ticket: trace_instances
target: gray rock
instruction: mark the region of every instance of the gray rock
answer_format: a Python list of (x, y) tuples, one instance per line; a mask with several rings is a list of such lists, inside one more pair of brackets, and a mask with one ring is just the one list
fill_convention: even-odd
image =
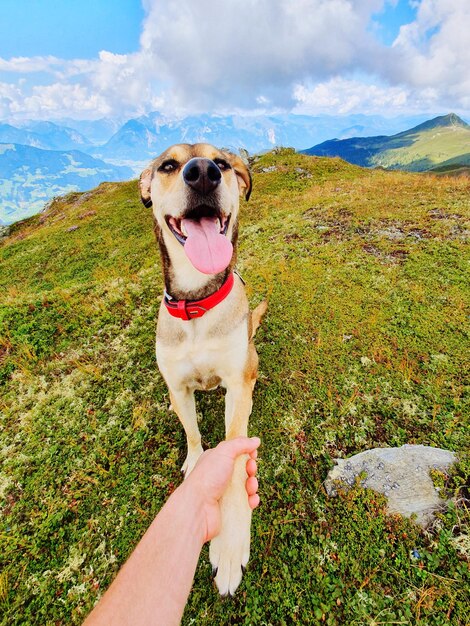
[(10, 233), (10, 228), (11, 227), (7, 226), (0, 225), (0, 239), (8, 237)]
[(434, 486), (429, 471), (433, 469), (447, 471), (457, 460), (456, 455), (452, 452), (437, 448), (421, 445), (405, 445), (398, 448), (376, 448), (358, 454), (348, 459), (336, 459), (336, 465), (328, 474), (324, 485), (329, 496), (336, 496), (339, 482), (347, 488), (355, 484), (356, 478), (361, 477), (360, 485), (385, 495), (388, 500), (388, 512), (400, 514), (407, 517), (415, 514), (417, 523), (424, 528), (433, 521), (434, 512), (445, 504)]
[(311, 173), (304, 169), (299, 167), (295, 167), (295, 172), (303, 175), (303, 177), (307, 178), (311, 178), (313, 177)]

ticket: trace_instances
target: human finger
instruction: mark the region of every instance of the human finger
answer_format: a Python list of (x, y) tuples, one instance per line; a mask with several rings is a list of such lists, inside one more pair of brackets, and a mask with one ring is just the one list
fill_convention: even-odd
[(258, 451), (256, 448), (254, 451), (250, 453), (250, 458), (255, 459), (258, 457)]
[(248, 501), (250, 508), (254, 510), (259, 504), (260, 503), (260, 499), (258, 494), (253, 494), (255, 495), (248, 496)]
[(249, 477), (250, 476), (255, 476), (257, 471), (257, 465), (256, 461), (250, 458), (247, 462), (246, 465), (246, 471)]
[(217, 447), (226, 454), (230, 456), (234, 459), (242, 454), (251, 454), (261, 443), (258, 437), (239, 437), (221, 442)]
[(251, 496), (256, 494), (258, 489), (258, 480), (253, 476), (252, 476), (247, 479), (245, 484), (246, 490), (248, 495)]

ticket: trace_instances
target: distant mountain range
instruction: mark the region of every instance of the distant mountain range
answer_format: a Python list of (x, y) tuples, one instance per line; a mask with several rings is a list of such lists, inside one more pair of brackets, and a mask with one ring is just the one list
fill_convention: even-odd
[(128, 121), (104, 144), (94, 149), (92, 153), (103, 159), (144, 162), (154, 157), (171, 144), (185, 142), (189, 143), (207, 142), (236, 151), (240, 148), (256, 153), (278, 146), (286, 146), (302, 149), (306, 148), (312, 140), (320, 141), (334, 136), (345, 137), (368, 134), (372, 132), (387, 132), (391, 128), (404, 128), (397, 120), (390, 120), (377, 116), (354, 115), (338, 117), (330, 116), (307, 116), (290, 114), (278, 115), (235, 115), (225, 116), (209, 115), (191, 116), (175, 120), (167, 118), (158, 112), (154, 112)]
[[(418, 116), (389, 119), (379, 116), (356, 115), (340, 116), (309, 116), (289, 114), (269, 115), (204, 115), (170, 119), (157, 111), (128, 121), (107, 119), (91, 121), (70, 120), (35, 122), (24, 122), (20, 125), (0, 124), (0, 223), (10, 223), (36, 213), (51, 197), (73, 191), (84, 191), (104, 181), (117, 181), (136, 176), (149, 161), (171, 144), (183, 142), (207, 142), (236, 151), (243, 147), (251, 153), (261, 152), (277, 146), (289, 146), (306, 153), (327, 156), (338, 156), (362, 166), (422, 170), (441, 165), (450, 169), (453, 162), (469, 163), (469, 125), (453, 114), (422, 123), (425, 116)], [(405, 126), (418, 123), (411, 131), (397, 132)], [(339, 139), (325, 141), (333, 136)]]
[(0, 124), (0, 143), (7, 143), (20, 144), (47, 150), (86, 150), (93, 146), (92, 142), (76, 130), (49, 122), (44, 121), (30, 124), (19, 128), (8, 124)]
[(156, 112), (130, 120), (102, 119), (89, 121), (68, 119), (57, 121), (23, 122), (19, 125), (0, 123), (0, 223), (10, 223), (40, 211), (45, 202), (54, 196), (73, 191), (86, 190), (105, 180), (111, 181), (136, 176), (149, 161), (172, 143), (207, 141), (236, 151), (243, 147), (253, 154), (279, 145), (290, 146), (300, 149), (333, 136), (346, 137), (396, 131), (403, 127), (403, 120), (363, 115), (313, 117), (287, 114), (267, 116), (257, 115), (205, 115), (170, 119)]
[(84, 191), (96, 186), (105, 180), (112, 181), (129, 180), (133, 175), (133, 171), (128, 167), (111, 165), (77, 150), (63, 151), (45, 150), (30, 146), (11, 143), (0, 143), (0, 224), (8, 224), (31, 215), (40, 211), (48, 200), (55, 196), (64, 194), (71, 191)]
[(410, 171), (427, 171), (432, 170), (449, 172), (454, 169), (470, 165), (470, 126), (455, 114), (451, 113), (425, 122), (406, 131), (390, 136), (358, 137), (328, 140), (301, 152), (305, 154), (319, 156), (340, 157), (351, 163), (365, 167), (382, 167), (388, 169), (400, 169)]

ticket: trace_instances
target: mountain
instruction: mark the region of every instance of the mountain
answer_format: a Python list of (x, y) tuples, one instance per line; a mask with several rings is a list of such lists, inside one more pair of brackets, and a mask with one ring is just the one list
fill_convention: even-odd
[(8, 143), (21, 144), (42, 149), (51, 150), (74, 150), (78, 149), (86, 152), (92, 144), (87, 138), (76, 130), (47, 121), (31, 122), (18, 128), (9, 124), (0, 124), (0, 143)]
[(125, 162), (136, 161), (141, 164), (149, 160), (173, 143), (182, 143), (208, 142), (237, 151), (241, 147), (252, 153), (268, 150), (275, 146), (289, 146), (300, 149), (333, 136), (349, 137), (353, 134), (369, 134), (373, 132), (389, 132), (402, 127), (397, 120), (391, 120), (378, 116), (354, 115), (337, 117), (333, 116), (313, 116), (289, 114), (267, 115), (208, 115), (190, 116), (179, 119), (170, 119), (157, 112), (153, 112), (128, 121), (103, 145), (90, 150), (95, 155), (103, 159)]
[(80, 191), (89, 189), (104, 181), (121, 181), (133, 177), (132, 170), (124, 166), (114, 166), (79, 151), (60, 151), (44, 150), (29, 146), (12, 143), (8, 144), (0, 144), (0, 224), (8, 224), (38, 212), (42, 209), (45, 203), (53, 197), (72, 191)]
[(426, 171), (438, 167), (453, 165), (470, 165), (470, 125), (453, 113), (426, 121), (404, 132), (389, 136), (359, 137), (329, 140), (302, 151), (304, 154), (320, 156), (340, 157), (351, 163), (365, 167), (383, 167), (387, 169), (401, 169), (411, 171)]
[[(66, 152), (80, 150), (82, 160), (85, 153), (99, 160), (98, 166), (93, 160), (87, 168), (98, 171), (90, 186), (111, 178), (117, 180), (138, 174), (149, 161), (171, 144), (183, 142), (208, 142), (237, 152), (241, 147), (252, 153), (260, 153), (277, 146), (290, 146), (300, 150), (335, 136), (352, 143), (351, 160), (364, 142), (366, 157), (371, 153), (369, 134), (376, 134), (375, 140), (387, 140), (386, 134), (396, 132), (407, 124), (415, 124), (424, 121), (422, 116), (389, 119), (381, 116), (354, 115), (336, 116), (314, 116), (291, 114), (256, 115), (195, 115), (176, 119), (167, 117), (157, 111), (124, 122), (116, 119), (84, 120), (27, 121), (18, 126), (6, 123), (0, 124), (0, 144), (16, 145), (16, 157), (21, 153), (34, 164), (37, 160), (35, 153), (20, 150), (20, 145), (38, 149)], [(12, 221), (41, 210), (41, 199), (70, 190), (70, 182), (57, 183), (58, 172), (66, 161), (58, 165), (53, 178), (40, 176), (35, 178), (33, 195), (30, 188), (22, 189), (13, 181), (6, 180), (7, 162), (13, 155), (4, 149), (2, 161), (6, 168), (0, 175), (3, 180), (0, 191), (0, 219)], [(86, 176), (82, 175), (73, 188), (84, 189)], [(111, 172), (112, 166), (125, 166), (130, 169)], [(18, 181), (25, 174), (18, 162)], [(57, 161), (57, 156), (49, 155), (43, 162)], [(431, 132), (430, 128), (421, 128), (421, 132)], [(360, 165), (369, 165), (364, 157)], [(29, 162), (25, 161), (24, 167), (29, 170)], [(32, 205), (27, 208), (27, 204), (31, 199)], [(454, 119), (454, 127), (459, 126)], [(447, 159), (456, 155), (450, 154)]]
[(82, 134), (94, 145), (100, 145), (105, 143), (119, 130), (126, 120), (118, 118), (101, 118), (97, 120), (77, 120), (70, 118), (64, 118), (56, 121), (57, 124), (62, 125), (75, 130)]
[(159, 112), (153, 112), (127, 121), (116, 119), (82, 120), (65, 119), (38, 122), (30, 120), (22, 123), (0, 123), (0, 143), (11, 143), (27, 145), (43, 149), (62, 150), (78, 150), (115, 163), (134, 166), (136, 173), (142, 165), (172, 143), (206, 141), (235, 150), (243, 148), (252, 153), (268, 150), (275, 146), (290, 146), (300, 150), (335, 136), (341, 139), (396, 132), (406, 124), (424, 121), (422, 116), (390, 118), (357, 114), (341, 116), (313, 116), (293, 114), (253, 115), (197, 115), (179, 118), (166, 117)]
[(208, 142), (237, 151), (240, 147), (252, 152), (269, 149), (275, 145), (292, 145), (302, 141), (302, 137), (316, 135), (318, 124), (314, 118), (298, 116), (287, 121), (270, 116), (212, 116), (208, 115), (190, 116), (177, 120), (166, 118), (158, 112), (154, 112), (128, 121), (105, 145), (95, 149), (94, 153), (103, 158), (133, 159), (137, 161), (145, 161), (152, 158), (168, 146), (175, 143), (185, 143)]
[(197, 115), (180, 118), (169, 118), (157, 111), (125, 121), (116, 119), (82, 120), (65, 119), (39, 122), (30, 120), (17, 125), (0, 123), (0, 143), (11, 143), (27, 145), (43, 149), (62, 150), (76, 149), (111, 162), (130, 166), (137, 173), (145, 163), (172, 143), (205, 141), (236, 150), (243, 148), (252, 153), (268, 150), (275, 146), (290, 146), (300, 150), (335, 136), (342, 139), (354, 136), (365, 136), (375, 133), (391, 133), (400, 130), (405, 123), (423, 122), (423, 117), (389, 118), (354, 114), (343, 116), (313, 116), (293, 114), (259, 115)]

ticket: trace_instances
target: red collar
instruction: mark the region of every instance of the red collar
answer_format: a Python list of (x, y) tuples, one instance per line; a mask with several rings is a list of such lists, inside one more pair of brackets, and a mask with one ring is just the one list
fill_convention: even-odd
[(207, 311), (213, 308), (225, 299), (231, 291), (234, 284), (234, 276), (232, 271), (218, 291), (207, 297), (200, 300), (193, 301), (181, 300), (178, 301), (173, 299), (165, 292), (164, 301), (166, 307), (168, 311), (172, 316), (186, 321), (203, 316)]

